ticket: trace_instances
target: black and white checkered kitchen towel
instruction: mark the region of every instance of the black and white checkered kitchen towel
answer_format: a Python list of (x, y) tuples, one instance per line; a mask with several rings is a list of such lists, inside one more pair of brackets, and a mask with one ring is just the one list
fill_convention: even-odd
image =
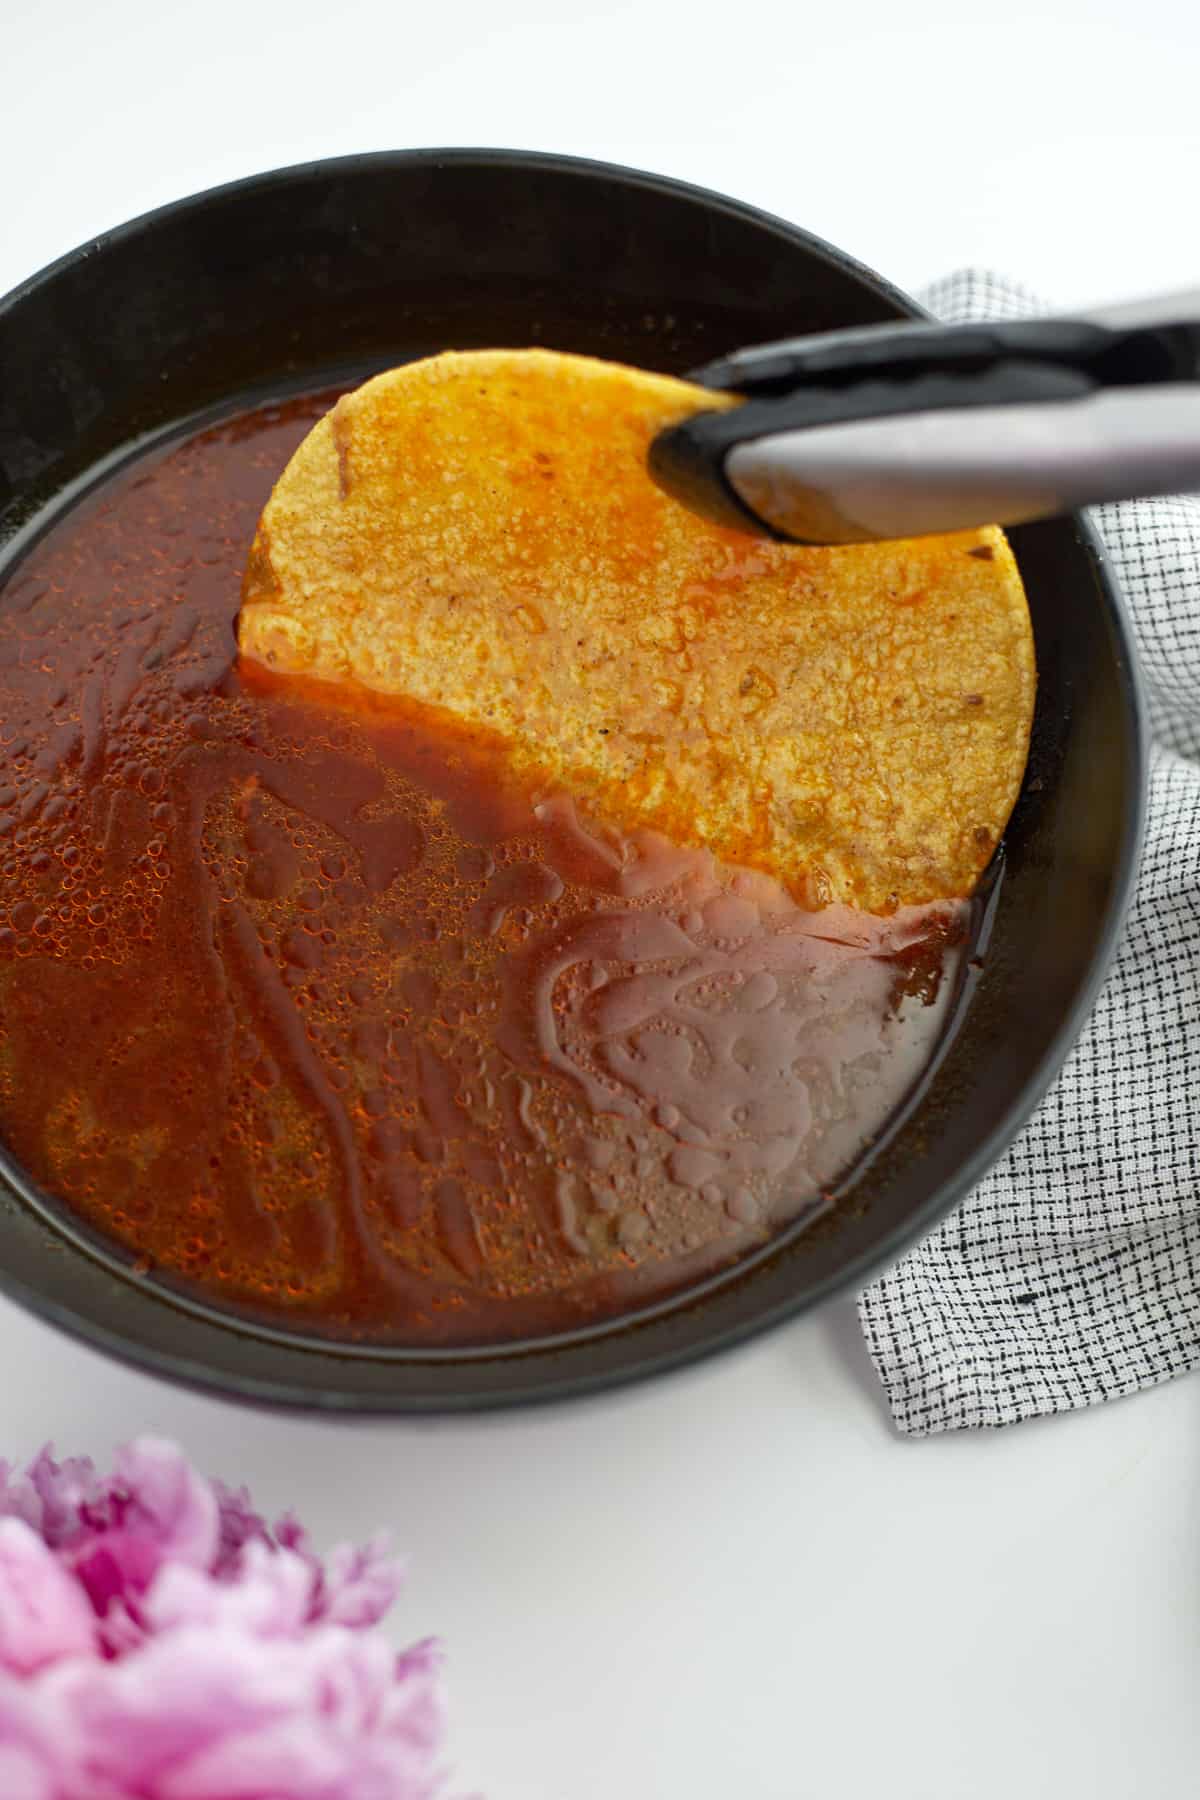
[[(971, 1426), (995, 1426), (1128, 1394), (1200, 1365), (1200, 496), (1105, 506), (1093, 513), (1132, 616), (1148, 690), (1153, 737), (1146, 848), (1123, 944), (1095, 1011), (1056, 1084), (1017, 1142), (949, 1220), (859, 1298), (861, 1325), (900, 1431), (918, 1435)], [(948, 319), (1022, 317), (1044, 309), (1028, 291), (972, 270), (940, 283), (924, 297), (931, 310)]]

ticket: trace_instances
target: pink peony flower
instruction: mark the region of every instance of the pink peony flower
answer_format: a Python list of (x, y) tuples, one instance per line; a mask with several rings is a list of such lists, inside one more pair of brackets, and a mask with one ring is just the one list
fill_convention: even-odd
[(100, 1477), (87, 1459), (56, 1463), (46, 1450), (20, 1475), (0, 1462), (0, 1795), (5, 1800), (427, 1800), (441, 1790), (436, 1767), (444, 1722), (438, 1650), (424, 1642), (399, 1655), (373, 1630), (397, 1596), (401, 1572), (380, 1539), (359, 1550), (343, 1545), (322, 1562), (291, 1515), (271, 1530), (246, 1495), (199, 1477), (174, 1444), (143, 1438), (119, 1452), (113, 1474)]

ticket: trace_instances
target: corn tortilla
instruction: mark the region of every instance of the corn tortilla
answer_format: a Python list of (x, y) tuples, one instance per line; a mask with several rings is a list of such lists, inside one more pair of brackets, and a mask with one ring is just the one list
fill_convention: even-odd
[(737, 402), (675, 380), (571, 354), (527, 350), (448, 353), (379, 375), (343, 398), (298, 447), (265, 508), (247, 567), (239, 629), (241, 652), (273, 668), (401, 695), (494, 730), (516, 765), (572, 791), (618, 823), (645, 825), (778, 877), (804, 905), (842, 902), (875, 911), (970, 893), (1004, 829), (1023, 777), (1035, 694), (1034, 648), (1023, 586), (999, 528), (863, 546), (816, 548), (769, 544), (695, 517), (651, 483), (645, 461), (654, 434), (697, 409)]

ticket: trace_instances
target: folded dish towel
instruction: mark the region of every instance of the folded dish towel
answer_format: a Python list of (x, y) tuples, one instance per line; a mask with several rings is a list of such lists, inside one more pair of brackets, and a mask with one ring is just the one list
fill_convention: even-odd
[[(1094, 1013), (1052, 1090), (1017, 1142), (952, 1217), (859, 1298), (861, 1325), (898, 1427), (908, 1435), (1004, 1424), (1129, 1394), (1200, 1364), (1200, 952), (1200, 496), (1099, 507), (1092, 513), (1131, 613), (1148, 694), (1153, 737), (1146, 846), (1123, 943)], [(949, 320), (1022, 317), (1044, 310), (1028, 291), (970, 270), (941, 282), (924, 297), (931, 310)]]

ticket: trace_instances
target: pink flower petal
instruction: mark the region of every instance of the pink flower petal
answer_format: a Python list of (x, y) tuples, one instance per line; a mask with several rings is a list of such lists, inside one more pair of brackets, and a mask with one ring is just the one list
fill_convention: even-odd
[(0, 1674), (0, 1794), (7, 1800), (66, 1800), (66, 1782), (73, 1740), (69, 1726), (38, 1690), (39, 1684)]
[(316, 1577), (309, 1563), (290, 1552), (270, 1549), (266, 1544), (250, 1542), (241, 1553), (237, 1578), (219, 1581), (176, 1562), (161, 1568), (143, 1604), (142, 1614), (147, 1626), (158, 1632), (189, 1624), (238, 1628), (263, 1637), (300, 1633), (310, 1619)]
[(14, 1517), (0, 1520), (0, 1666), (25, 1675), (59, 1658), (95, 1653), (97, 1638), (95, 1620), (85, 1594), (26, 1523)]
[(59, 1800), (61, 1791), (57, 1786), (53, 1773), (37, 1753), (18, 1748), (9, 1748), (0, 1744), (0, 1792), (6, 1800)]
[(68, 1551), (74, 1571), (86, 1589), (96, 1614), (105, 1622), (105, 1644), (110, 1653), (118, 1653), (138, 1636), (128, 1625), (140, 1623), (140, 1599), (161, 1565), (168, 1561), (206, 1570), (216, 1558), (219, 1536), (219, 1507), (211, 1486), (192, 1469), (176, 1445), (144, 1437), (118, 1451), (115, 1477), (80, 1509), (79, 1535)]
[(154, 1800), (232, 1800), (274, 1800), (274, 1796), (286, 1796), (286, 1800), (424, 1800), (434, 1792), (427, 1773), (402, 1770), (391, 1751), (377, 1742), (350, 1738), (333, 1730), (322, 1720), (310, 1718), (289, 1720), (253, 1733), (227, 1738), (163, 1779)]
[(215, 1560), (219, 1538), (219, 1507), (211, 1484), (195, 1473), (176, 1444), (144, 1436), (117, 1452), (116, 1477), (129, 1491), (132, 1503), (126, 1526), (156, 1540), (161, 1556), (208, 1570)]
[(115, 1661), (58, 1666), (49, 1679), (55, 1683), (54, 1698), (75, 1722), (85, 1751), (81, 1769), (101, 1790), (105, 1784), (152, 1798), (167, 1773), (214, 1743), (295, 1716), (303, 1717), (309, 1706), (311, 1685), (293, 1657), (265, 1653), (260, 1641), (237, 1633), (190, 1626), (147, 1641), (137, 1650)]
[(15, 1476), (7, 1463), (0, 1465), (0, 1515), (20, 1517), (41, 1535), (51, 1549), (55, 1549), (78, 1531), (80, 1507), (98, 1486), (94, 1467), (89, 1459), (69, 1459), (61, 1465), (55, 1462), (50, 1445), (42, 1449), (24, 1474)]
[(215, 1480), (211, 1485), (218, 1504), (219, 1516), (219, 1544), (212, 1572), (220, 1578), (235, 1571), (242, 1547), (251, 1542), (272, 1543), (272, 1537), (264, 1520), (254, 1509), (248, 1490), (244, 1487), (234, 1490)]
[(390, 1555), (388, 1540), (380, 1535), (363, 1548), (340, 1544), (329, 1554), (321, 1597), (315, 1616), (336, 1623), (358, 1628), (375, 1624), (389, 1611), (403, 1584), (403, 1565)]
[(442, 1678), (443, 1650), (438, 1639), (430, 1638), (419, 1642), (396, 1657), (395, 1682), (389, 1694), (386, 1707), (389, 1730), (395, 1735), (403, 1735), (408, 1742), (432, 1757), (443, 1739), (447, 1721), (446, 1701)]

